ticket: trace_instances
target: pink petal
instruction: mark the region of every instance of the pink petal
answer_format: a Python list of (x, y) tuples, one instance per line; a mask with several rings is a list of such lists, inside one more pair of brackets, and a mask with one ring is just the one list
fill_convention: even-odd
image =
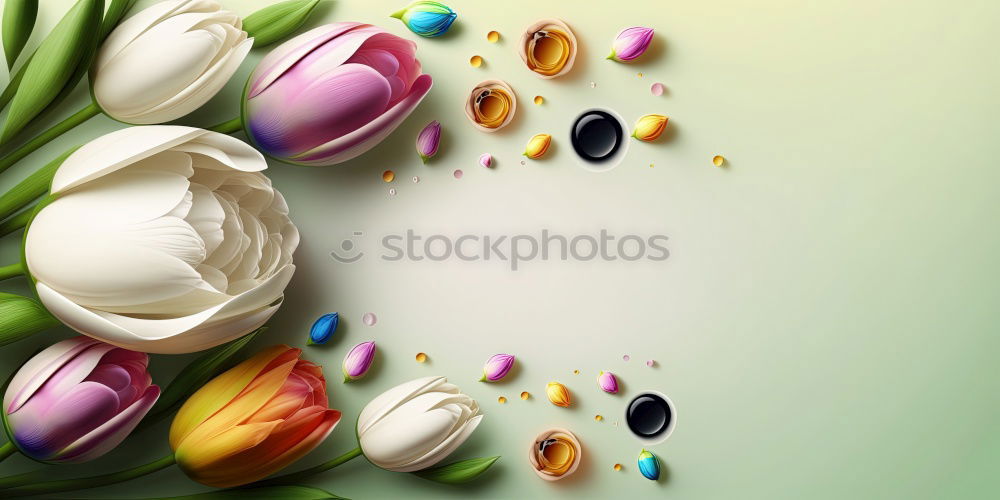
[(97, 458), (113, 449), (125, 439), (134, 429), (155, 403), (160, 394), (159, 386), (150, 386), (136, 402), (97, 428), (83, 436), (62, 450), (59, 462), (84, 462)]
[(332, 165), (349, 160), (362, 154), (376, 145), (395, 130), (409, 115), (422, 100), (429, 91), (432, 85), (432, 78), (425, 74), (418, 76), (409, 92), (401, 101), (377, 118), (351, 133), (328, 142), (318, 147), (292, 158), (294, 162), (305, 165)]
[(59, 342), (45, 349), (34, 356), (21, 367), (11, 381), (5, 394), (4, 403), (7, 413), (13, 413), (58, 370), (81, 352), (100, 342), (84, 335)]
[(46, 460), (57, 458), (56, 454), (62, 449), (92, 430), (97, 428), (115, 416), (119, 405), (118, 397), (112, 389), (95, 382), (84, 382), (74, 387), (51, 405), (39, 404), (39, 396), (34, 397), (18, 411), (7, 416), (19, 447), (28, 455), (35, 459)]
[(376, 118), (386, 110), (391, 94), (391, 86), (378, 72), (367, 66), (356, 64), (349, 64), (338, 67), (299, 90), (293, 80), (283, 79), (274, 84), (266, 93), (248, 102), (249, 128), (256, 142), (271, 154), (280, 157), (296, 155), (322, 145), (332, 138), (342, 137), (356, 130)]
[(303, 58), (317, 48), (329, 41), (353, 29), (370, 25), (350, 22), (334, 23), (318, 27), (289, 40), (272, 50), (258, 65), (251, 78), (252, 84), (246, 97), (252, 98), (261, 93)]

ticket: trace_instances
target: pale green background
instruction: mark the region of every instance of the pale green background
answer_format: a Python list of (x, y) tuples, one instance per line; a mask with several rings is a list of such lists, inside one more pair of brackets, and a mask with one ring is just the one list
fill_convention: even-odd
[[(871, 498), (996, 498), (1000, 452), (997, 313), (1000, 240), (995, 226), (1000, 200), (997, 130), (1000, 78), (996, 54), (1000, 4), (993, 0), (758, 1), (451, 1), (460, 18), (448, 37), (420, 40), (387, 15), (405, 2), (342, 0), (322, 7), (323, 21), (367, 21), (417, 42), (419, 58), (436, 85), (418, 110), (382, 146), (347, 164), (320, 170), (274, 164), (269, 173), (286, 197), (303, 235), (296, 275), (267, 340), (301, 345), (315, 316), (335, 309), (346, 319), (335, 341), (306, 355), (328, 367), (332, 403), (345, 417), (326, 444), (300, 463), (313, 464), (354, 446), (352, 424), (365, 402), (389, 386), (415, 377), (442, 373), (481, 401), (487, 418), (455, 456), (504, 455), (489, 475), (473, 485), (452, 488), (377, 469), (360, 460), (316, 478), (313, 484), (352, 498), (672, 498), (676, 499)], [(348, 266), (327, 257), (355, 229), (371, 237), (410, 228), (426, 233), (514, 234), (547, 228), (564, 233), (665, 233), (672, 256), (664, 263), (532, 262), (515, 274), (499, 263), (387, 263), (371, 258)], [(668, 141), (632, 145), (625, 162), (611, 173), (595, 174), (577, 167), (565, 136), (574, 113), (588, 106), (609, 106), (631, 122), (644, 113), (669, 114)], [(642, 478), (633, 463), (641, 447), (617, 421), (629, 396), (646, 387), (662, 390), (678, 405), (679, 424), (671, 440), (652, 449), (663, 461), (666, 477), (656, 484)], [(581, 46), (576, 68), (564, 78), (542, 81), (523, 67), (513, 45), (524, 26), (541, 17), (562, 17), (573, 27)], [(525, 459), (533, 435), (549, 426), (568, 426), (584, 441), (584, 462), (575, 477), (559, 483), (542, 482)], [(492, 135), (474, 131), (461, 111), (464, 95), (479, 80), (498, 77), (511, 82), (519, 97), (518, 117), (508, 129)], [(105, 459), (61, 473), (111, 471), (166, 454), (165, 426), (136, 437)], [(653, 52), (639, 64), (623, 65), (603, 60), (615, 32), (633, 24), (657, 29)], [(133, 497), (195, 492), (201, 488), (173, 469), (127, 485), (86, 493), (96, 496)], [(351, 345), (370, 338), (379, 341), (378, 367), (363, 382), (343, 386), (338, 378), (340, 359)], [(1, 177), (4, 186), (67, 147), (120, 126), (100, 117)], [(209, 125), (237, 112), (239, 90), (254, 61), (250, 61), (212, 105), (181, 123)], [(507, 384), (477, 384), (481, 363), (496, 351), (517, 354), (520, 368)], [(434, 118), (445, 130), (440, 157), (423, 167), (412, 148), (419, 128)], [(554, 134), (556, 145), (546, 160), (519, 164), (525, 141), (539, 131)], [(577, 400), (573, 409), (555, 408), (542, 398), (546, 381), (567, 383)], [(2, 351), (5, 374), (27, 353), (58, 338), (50, 333)], [(601, 369), (620, 374), (626, 394), (611, 397), (596, 390), (595, 375)], [(189, 358), (157, 356), (151, 364), (162, 384)], [(47, 30), (71, 2), (45, 0), (41, 25)], [(227, 0), (228, 6), (246, 14), (270, 2)], [(493, 152), (499, 164), (490, 171), (475, 164), (482, 152)], [(4, 474), (35, 467), (23, 458), (3, 463)], [(366, 310), (380, 315), (375, 328), (359, 322)], [(647, 89), (658, 80), (669, 88), (659, 99)], [(710, 166), (714, 153), (729, 158), (727, 169)], [(13, 238), (4, 242), (3, 260), (14, 260)], [(388, 167), (398, 174), (391, 187), (379, 178)], [(504, 35), (499, 45), (485, 42), (491, 28)], [(487, 60), (478, 70), (466, 62), (475, 53)], [(432, 362), (419, 366), (412, 357), (426, 351)], [(526, 403), (516, 397), (524, 389), (536, 396)], [(543, 107), (530, 104), (534, 94), (547, 98)]]

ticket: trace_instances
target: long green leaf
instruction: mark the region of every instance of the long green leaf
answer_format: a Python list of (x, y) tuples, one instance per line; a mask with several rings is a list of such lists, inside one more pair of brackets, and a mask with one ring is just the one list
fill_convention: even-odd
[(38, 10), (38, 0), (6, 0), (3, 13), (2, 26), (2, 40), (8, 68), (12, 68), (28, 40), (34, 27)]
[(249, 36), (254, 38), (254, 47), (263, 47), (279, 41), (289, 36), (300, 28), (305, 22), (321, 0), (290, 0), (258, 10), (246, 17), (243, 22), (243, 28)]
[(103, 42), (119, 23), (136, 2), (136, 0), (112, 0), (112, 1), (105, 14), (101, 27), (99, 41)]
[(170, 383), (163, 391), (157, 402), (140, 425), (144, 427), (151, 425), (176, 411), (191, 394), (222, 371), (234, 363), (233, 357), (238, 353), (259, 334), (267, 329), (263, 327), (245, 336), (216, 347), (210, 350), (187, 365)]
[(438, 467), (415, 472), (413, 473), (422, 478), (440, 483), (451, 484), (459, 484), (471, 481), (483, 473), (493, 465), (501, 456), (494, 456), (465, 460)]
[(190, 495), (170, 497), (166, 500), (225, 500), (232, 499), (257, 500), (350, 500), (343, 497), (337, 496), (319, 488), (295, 485), (286, 485), (282, 486), (268, 486), (252, 488), (220, 490), (212, 491)]
[(79, 0), (57, 25), (40, 46), (26, 67), (23, 79), (12, 101), (10, 109), (0, 137), (0, 143), (6, 142), (23, 129), (35, 117), (49, 106), (63, 91), (87, 54), (92, 51), (98, 36), (104, 5), (104, 0)]
[(30, 298), (6, 293), (0, 293), (0, 347), (4, 346), (60, 324), (40, 303)]
[(0, 196), (0, 220), (10, 216), (30, 203), (48, 192), (55, 172), (68, 157), (80, 147), (76, 146), (68, 150), (48, 164), (33, 173), (25, 179)]

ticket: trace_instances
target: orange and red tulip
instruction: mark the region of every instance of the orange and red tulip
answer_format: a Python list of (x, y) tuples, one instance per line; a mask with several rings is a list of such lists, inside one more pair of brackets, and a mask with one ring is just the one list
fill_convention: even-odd
[(262, 479), (293, 463), (320, 444), (340, 420), (342, 412), (329, 408), (325, 380), (320, 366), (300, 358), (301, 350), (278, 344), (268, 348), (212, 380), (190, 397), (180, 409), (171, 426), (169, 440), (179, 467), (192, 479), (206, 485), (223, 488), (239, 486)]

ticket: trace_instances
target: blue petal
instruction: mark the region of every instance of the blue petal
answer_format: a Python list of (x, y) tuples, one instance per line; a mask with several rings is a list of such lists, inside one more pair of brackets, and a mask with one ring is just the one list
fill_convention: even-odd
[(427, 37), (434, 37), (442, 35), (448, 30), (458, 15), (453, 13), (413, 12), (408, 17), (407, 22), (407, 26), (416, 34)]
[(310, 330), (309, 337), (311, 342), (315, 344), (326, 344), (335, 332), (339, 323), (339, 317), (338, 313), (334, 312), (322, 316), (315, 321)]
[(638, 464), (640, 471), (645, 478), (652, 480), (657, 480), (659, 476), (659, 463), (655, 456), (651, 456), (647, 457), (639, 458)]

